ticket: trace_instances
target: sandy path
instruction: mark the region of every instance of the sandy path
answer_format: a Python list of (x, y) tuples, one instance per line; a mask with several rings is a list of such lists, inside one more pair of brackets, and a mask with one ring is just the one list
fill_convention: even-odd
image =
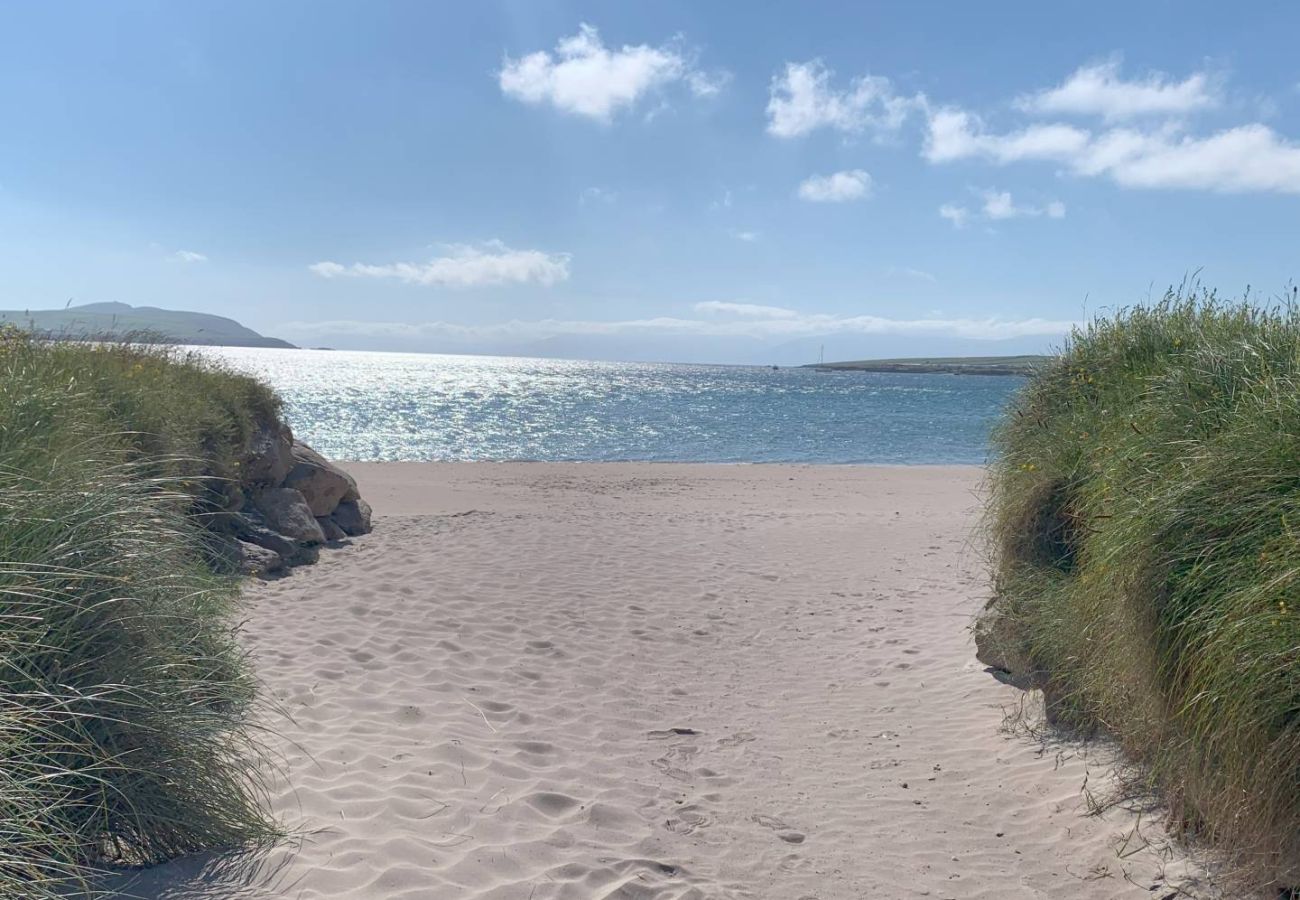
[(1134, 826), (1128, 813), (1083, 816), (1083, 759), (1000, 733), (1001, 708), (1019, 702), (1019, 692), (993, 681), (973, 658), (966, 628), (984, 593), (976, 554), (967, 547), (980, 471), (966, 468), (746, 467), (512, 464), (396, 464), (350, 466), (381, 517), (375, 533), (285, 579), (256, 587), (247, 636), (269, 687), (294, 718), (282, 723), (289, 776), (275, 803), (289, 824), (311, 830), (296, 852), (283, 848), (250, 865), (194, 859), (146, 873), (133, 890), (143, 897), (446, 898), (549, 900), (556, 898), (753, 898), (783, 900), (882, 898), (1154, 897), (1161, 859), (1152, 849), (1117, 857), (1116, 837)]

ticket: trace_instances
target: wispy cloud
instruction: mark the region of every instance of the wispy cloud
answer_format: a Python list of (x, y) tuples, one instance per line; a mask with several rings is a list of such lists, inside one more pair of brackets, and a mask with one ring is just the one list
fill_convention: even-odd
[(1017, 131), (998, 134), (985, 131), (980, 121), (965, 111), (942, 110), (931, 119), (925, 156), (935, 164), (977, 157), (1002, 165), (1029, 161), (1052, 162), (1066, 166), (1074, 175), (1109, 178), (1120, 186), (1134, 188), (1197, 189), (1228, 193), (1253, 192), (1300, 193), (1300, 145), (1285, 139), (1263, 124), (1251, 123), (1201, 137), (1192, 136), (1171, 125), (1148, 130), (1117, 128), (1096, 133), (1064, 124), (1032, 125)]
[(198, 252), (182, 249), (174, 252), (170, 257), (175, 260), (186, 263), (196, 263), (208, 261), (208, 257), (204, 254)]
[(799, 317), (798, 311), (782, 307), (741, 302), (715, 301), (703, 301), (695, 304), (693, 308), (696, 313), (730, 315), (754, 318), (783, 319), (791, 319)]
[(903, 266), (899, 267), (892, 266), (887, 270), (887, 274), (902, 275), (919, 280), (933, 283), (937, 282), (937, 277), (933, 274), (927, 271), (916, 268)]
[(726, 73), (701, 71), (679, 40), (656, 47), (644, 44), (610, 48), (604, 44), (596, 28), (584, 23), (575, 35), (559, 40), (554, 52), (536, 51), (515, 60), (507, 56), (497, 75), (500, 88), (506, 96), (535, 105), (548, 104), (563, 112), (607, 122), (619, 111), (633, 107), (642, 99), (677, 83), (697, 98), (718, 94), (727, 79)]
[(1183, 119), (1187, 113), (1218, 104), (1211, 76), (1199, 72), (1179, 82), (1157, 73), (1137, 82), (1121, 80), (1116, 63), (1081, 68), (1058, 87), (1022, 97), (1016, 105), (1028, 114), (1073, 113), (1099, 116), (1108, 122), (1142, 118), (1142, 123), (1119, 126), (1110, 124), (1097, 130), (1070, 123), (1033, 121), (1008, 130), (991, 130), (977, 114), (954, 106), (930, 108), (923, 157), (935, 164), (975, 159), (1001, 165), (1029, 162), (1050, 162), (1079, 177), (1104, 177), (1125, 188), (1205, 190), (1226, 193), (1255, 192), (1300, 193), (1300, 145), (1256, 121), (1204, 134), (1192, 133)]
[(774, 136), (785, 138), (799, 137), (821, 128), (854, 134), (869, 130), (881, 133), (897, 132), (911, 112), (925, 107), (923, 95), (909, 97), (896, 95), (890, 79), (878, 76), (864, 75), (852, 80), (845, 89), (833, 86), (833, 72), (817, 59), (802, 63), (787, 63), (785, 69), (772, 79), (767, 109), (768, 119), (767, 131)]
[(740, 241), (750, 243), (757, 242), (761, 236), (758, 231), (748, 230), (741, 230), (733, 229), (729, 231), (730, 236)]
[(548, 286), (568, 279), (570, 255), (565, 253), (552, 254), (537, 250), (514, 250), (498, 241), (491, 241), (481, 246), (458, 244), (449, 246), (448, 254), (425, 262), (402, 262), (383, 264), (356, 263), (345, 265), (331, 261), (318, 262), (308, 267), (316, 275), (326, 278), (369, 278), (394, 279), (411, 284), (460, 288), (512, 284), (537, 283)]
[(803, 336), (848, 334), (921, 335), (959, 337), (980, 340), (999, 340), (1020, 337), (1053, 337), (1065, 334), (1075, 323), (1037, 318), (1020, 319), (988, 318), (936, 318), (900, 319), (871, 315), (847, 316), (800, 312), (779, 307), (717, 301), (696, 305), (697, 318), (671, 316), (609, 321), (543, 319), (531, 321), (518, 320), (482, 325), (466, 325), (441, 321), (416, 323), (351, 321), (293, 322), (282, 325), (283, 332), (307, 336), (350, 335), (378, 336), (405, 340), (442, 339), (467, 343), (488, 340), (530, 341), (561, 335), (617, 335), (750, 337), (758, 339), (788, 339)]
[(1019, 205), (1014, 202), (1009, 191), (986, 190), (980, 192), (983, 199), (982, 211), (985, 217), (992, 220), (1001, 220), (1025, 217), (1046, 217), (1056, 219), (1064, 218), (1066, 210), (1065, 205), (1056, 199), (1042, 206)]
[(1065, 204), (1056, 199), (1041, 206), (1017, 204), (1009, 191), (1001, 191), (993, 189), (975, 190), (982, 203), (976, 211), (956, 204), (945, 204), (938, 210), (941, 217), (950, 221), (957, 228), (963, 228), (971, 218), (977, 215), (989, 221), (999, 221), (1020, 218), (1032, 218), (1045, 217), (1053, 219), (1065, 218), (1066, 210)]
[(1125, 120), (1146, 116), (1179, 116), (1216, 106), (1219, 102), (1214, 79), (1206, 72), (1193, 73), (1180, 82), (1163, 73), (1154, 72), (1135, 80), (1125, 80), (1121, 75), (1118, 58), (1081, 67), (1056, 87), (1021, 96), (1014, 104), (1021, 110), (1041, 114), (1070, 114), (1099, 116), (1109, 121)]
[(822, 176), (812, 176), (800, 184), (797, 193), (801, 199), (812, 202), (843, 202), (865, 198), (870, 194), (872, 183), (871, 177), (865, 170), (853, 169)]
[(957, 228), (964, 228), (970, 216), (970, 210), (964, 207), (951, 204), (944, 204), (939, 207), (938, 212), (940, 217), (951, 222)]

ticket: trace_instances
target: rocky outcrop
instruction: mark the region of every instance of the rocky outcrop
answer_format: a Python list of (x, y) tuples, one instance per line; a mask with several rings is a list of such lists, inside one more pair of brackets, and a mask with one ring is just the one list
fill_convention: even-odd
[(236, 548), (238, 555), (238, 564), (240, 573), (249, 576), (262, 577), (280, 572), (285, 568), (285, 562), (282, 556), (277, 552), (258, 545), (244, 541), (237, 541)]
[(252, 496), (253, 506), (262, 514), (270, 528), (293, 541), (307, 545), (325, 543), (325, 536), (303, 495), (292, 487), (258, 489)]
[(264, 486), (277, 486), (282, 484), (294, 465), (292, 431), (285, 425), (277, 421), (262, 421), (257, 424), (249, 441), (248, 449), (242, 462), (241, 482), (249, 487)]
[(342, 500), (355, 500), (358, 496), (355, 480), (306, 445), (296, 443), (292, 448), (293, 466), (284, 479), (284, 487), (299, 491), (305, 499), (313, 515), (321, 517), (331, 515)]
[(366, 501), (358, 497), (357, 499), (344, 501), (339, 504), (333, 515), (333, 520), (347, 536), (356, 536), (371, 532), (371, 507)]
[(222, 555), (233, 570), (259, 577), (271, 576), (289, 567), (316, 562), (322, 545), (339, 543), (371, 531), (371, 508), (360, 496), (354, 479), (308, 446), (295, 440), (288, 427), (277, 421), (257, 423), (239, 465), (239, 478), (224, 487), (218, 510), (210, 516), (211, 528), (226, 536)]

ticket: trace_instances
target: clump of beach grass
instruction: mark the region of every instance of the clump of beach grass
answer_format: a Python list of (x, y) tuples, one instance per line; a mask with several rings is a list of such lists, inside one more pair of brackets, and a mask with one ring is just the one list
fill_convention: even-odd
[(996, 602), (988, 615), (1001, 616), (1023, 665), (1044, 689), (1055, 715), (1068, 724), (1111, 732), (1171, 809), (1171, 824), (1223, 850), (1238, 873), (1260, 884), (1293, 885), (1300, 881), (1300, 310), (1286, 303), (1223, 302), (1207, 291), (1171, 292), (1155, 305), (1125, 310), (1075, 330), (1059, 356), (1029, 380), (995, 433), (988, 526), (994, 558)]
[(274, 836), (275, 827), (263, 810), (252, 676), (236, 640), (238, 584), (213, 570), (202, 514), (221, 496), (220, 482), (236, 467), (253, 417), (275, 414), (274, 396), (254, 381), (166, 349), (37, 343), (14, 330), (0, 332), (0, 704), (0, 896), (56, 897), (104, 867), (151, 865), (199, 849), (248, 845)]

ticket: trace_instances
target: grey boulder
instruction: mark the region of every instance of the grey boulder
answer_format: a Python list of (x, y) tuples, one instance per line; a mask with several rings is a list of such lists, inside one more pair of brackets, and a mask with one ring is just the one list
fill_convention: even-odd
[(301, 493), (314, 517), (322, 517), (330, 515), (341, 501), (358, 499), (355, 480), (305, 444), (295, 443), (291, 449), (294, 465), (283, 481), (284, 487), (296, 490)]
[(292, 488), (267, 488), (253, 494), (253, 505), (262, 515), (270, 528), (293, 541), (305, 544), (319, 544), (325, 542), (325, 536), (302, 493)]
[(274, 421), (264, 421), (257, 424), (250, 438), (247, 452), (242, 463), (242, 482), (248, 486), (279, 486), (295, 464), (292, 451), (292, 435), (287, 425)]
[(339, 503), (333, 514), (332, 519), (345, 534), (352, 536), (367, 534), (371, 531), (371, 507), (365, 500), (357, 498), (352, 500), (346, 500)]
[(337, 523), (330, 517), (318, 517), (317, 521), (320, 526), (327, 542), (334, 542), (345, 539), (347, 535)]
[(276, 551), (245, 541), (237, 541), (239, 571), (243, 574), (249, 576), (264, 576), (281, 571), (285, 565), (284, 558)]

